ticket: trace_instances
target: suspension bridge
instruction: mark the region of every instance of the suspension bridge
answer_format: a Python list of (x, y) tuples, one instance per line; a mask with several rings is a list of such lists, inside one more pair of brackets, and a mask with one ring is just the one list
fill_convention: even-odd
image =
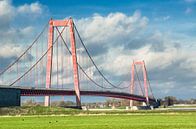
[[(99, 96), (126, 99), (130, 100), (130, 105), (133, 105), (133, 100), (143, 102), (149, 105), (157, 102), (153, 94), (148, 77), (146, 67), (144, 61), (130, 61), (130, 69), (127, 69), (127, 74), (124, 78), (124, 80), (119, 81), (119, 79), (112, 80), (111, 76), (109, 76), (109, 72), (100, 70), (100, 69), (96, 63), (99, 59), (95, 57), (93, 59), (87, 48), (73, 20), (71, 19), (59, 20), (55, 20), (51, 19), (45, 26), (41, 32), (29, 46), (12, 62), (6, 67), (1, 69), (0, 74), (0, 94), (3, 89), (15, 89), (19, 91), (19, 98), (22, 96), (45, 96), (45, 106), (50, 106), (50, 96), (76, 96), (76, 107), (81, 107), (81, 96)], [(4, 97), (4, 102), (0, 102), (1, 106), (6, 100), (6, 94)], [(114, 79), (119, 77), (114, 75)]]

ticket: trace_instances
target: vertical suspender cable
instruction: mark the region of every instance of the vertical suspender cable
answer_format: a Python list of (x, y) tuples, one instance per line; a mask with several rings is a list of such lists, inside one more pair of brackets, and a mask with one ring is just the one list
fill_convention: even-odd
[(61, 39), (60, 45), (61, 51), (61, 55), (60, 53), (61, 57), (61, 84), (62, 84), (61, 88), (63, 89), (63, 78), (64, 80), (63, 75), (64, 71), (63, 64), (63, 48), (62, 41)]
[[(38, 73), (38, 66), (37, 64), (35, 69), (36, 71), (36, 76), (35, 74), (36, 80), (35, 78), (36, 82), (36, 86), (38, 89), (38, 78), (39, 80)], [(38, 59), (38, 43), (36, 43), (36, 63)]]
[[(59, 40), (57, 38), (57, 42), (56, 46), (57, 44), (56, 49), (56, 54), (57, 58), (56, 56), (56, 60), (57, 74), (57, 89), (59, 86), (59, 76), (58, 63), (58, 48)], [(57, 36), (57, 33), (56, 34)]]

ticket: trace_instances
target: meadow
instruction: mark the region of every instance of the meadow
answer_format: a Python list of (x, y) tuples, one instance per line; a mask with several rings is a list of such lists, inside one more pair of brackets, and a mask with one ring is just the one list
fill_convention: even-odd
[[(146, 111), (148, 112), (142, 111), (135, 112), (127, 111), (118, 112), (113, 111), (105, 112), (84, 112), (76, 111), (75, 114), (43, 115), (35, 115), (13, 116), (0, 116), (0, 129), (196, 129), (196, 112), (192, 111), (181, 112), (169, 111)], [(74, 110), (72, 110), (65, 110), (70, 112)]]

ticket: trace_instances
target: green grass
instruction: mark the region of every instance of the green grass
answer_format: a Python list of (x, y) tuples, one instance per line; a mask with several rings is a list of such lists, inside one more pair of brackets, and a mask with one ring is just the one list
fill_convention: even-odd
[(4, 108), (0, 108), (0, 116), (14, 116), (21, 115), (19, 116), (40, 115), (63, 115), (61, 114), (68, 115), (86, 114), (125, 114), (129, 113), (134, 114), (149, 113), (147, 114), (166, 113), (174, 113), (172, 112), (179, 113), (192, 113), (196, 114), (196, 112), (189, 110), (174, 110), (176, 109), (168, 110), (141, 110), (137, 111), (125, 110), (103, 110), (99, 111), (99, 110), (92, 111), (88, 111), (73, 109), (64, 108), (60, 107), (49, 107), (35, 106), (31, 107), (25, 106), (27, 107), (14, 107)]
[(122, 115), (117, 114), (111, 115), (85, 115), (79, 116), (81, 115), (59, 116), (32, 116), (10, 117), (0, 117), (0, 129), (196, 129), (196, 112), (180, 112), (158, 113), (142, 112), (140, 113), (130, 113)]
[(181, 110), (177, 111), (173, 110), (145, 110), (141, 111), (119, 110), (108, 110), (86, 111), (74, 109), (68, 109), (57, 107), (44, 107), (39, 106), (35, 107), (20, 107), (4, 108), (0, 108), (0, 129), (196, 129), (196, 112), (194, 111)]
[(9, 115), (9, 116), (24, 115), (52, 115), (67, 114), (71, 115), (73, 114), (77, 114), (81, 112), (81, 110), (72, 109), (68, 109), (59, 107), (47, 107), (37, 106), (29, 107), (31, 106), (28, 106), (24, 107), (14, 107), (4, 108), (0, 108), (0, 116)]
[(172, 107), (168, 107), (171, 108), (196, 108), (196, 106), (170, 106)]

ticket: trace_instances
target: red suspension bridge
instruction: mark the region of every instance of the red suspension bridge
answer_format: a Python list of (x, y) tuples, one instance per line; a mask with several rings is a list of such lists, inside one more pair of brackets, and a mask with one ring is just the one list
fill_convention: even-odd
[(82, 39), (76, 26), (71, 18), (66, 20), (53, 20), (51, 19), (34, 41), (27, 49), (10, 64), (4, 69), (0, 73), (0, 82), (2, 86), (8, 88), (15, 88), (20, 90), (20, 96), (45, 96), (45, 106), (50, 106), (50, 96), (61, 96), (72, 95), (76, 96), (76, 101), (77, 107), (81, 107), (81, 95), (90, 96), (100, 96), (127, 99), (131, 100), (130, 103), (132, 106), (132, 100), (144, 102), (148, 105), (156, 103), (156, 99), (154, 97), (147, 74), (147, 72), (144, 61), (140, 61), (134, 62), (132, 64), (131, 70), (127, 69), (127, 73), (132, 73), (128, 76), (124, 77), (125, 80), (118, 82), (116, 82), (120, 80), (117, 79), (110, 81), (112, 78), (107, 74), (103, 74), (95, 62), (84, 43)]

